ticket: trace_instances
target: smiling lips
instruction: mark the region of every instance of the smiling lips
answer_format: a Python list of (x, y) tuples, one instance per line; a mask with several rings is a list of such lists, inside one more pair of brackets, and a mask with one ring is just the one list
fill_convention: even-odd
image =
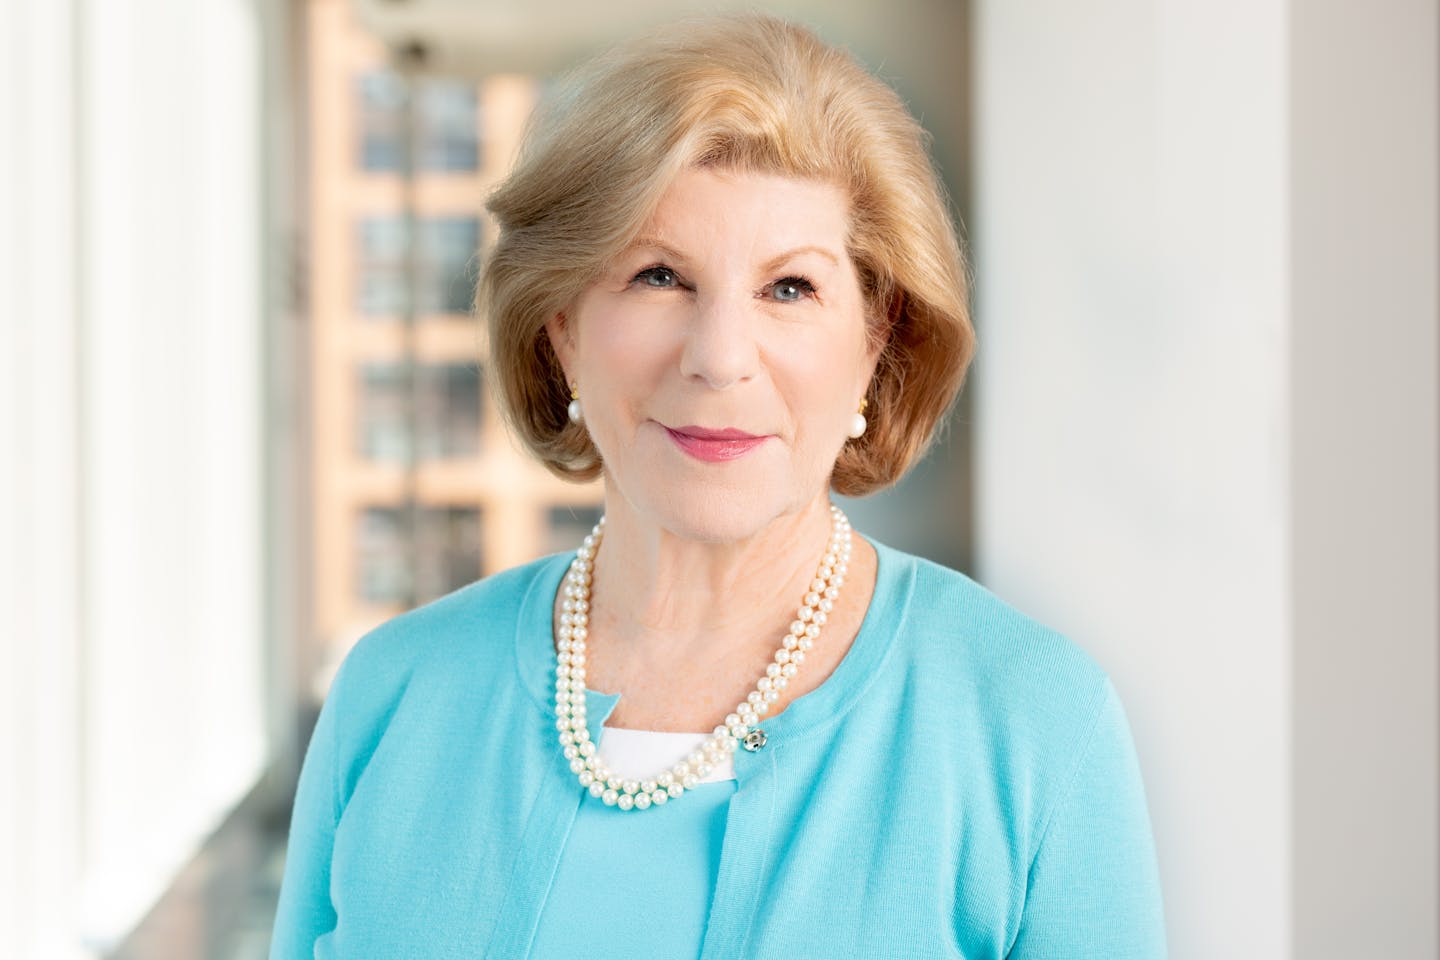
[(737, 459), (764, 442), (769, 437), (753, 435), (734, 428), (715, 430), (688, 425), (677, 428), (664, 427), (670, 437), (682, 451), (697, 459), (708, 462), (721, 462)]

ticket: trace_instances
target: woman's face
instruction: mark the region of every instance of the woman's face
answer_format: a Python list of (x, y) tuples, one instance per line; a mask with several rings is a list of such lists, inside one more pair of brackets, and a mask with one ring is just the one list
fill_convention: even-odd
[(867, 347), (863, 298), (855, 269), (846, 252), (849, 204), (842, 190), (825, 182), (693, 168), (676, 178), (638, 239), (583, 294), (573, 309), (549, 322), (548, 333), (569, 379), (579, 391), (585, 426), (603, 459), (607, 486), (639, 514), (681, 537), (714, 542), (743, 538), (822, 496), (879, 355)]

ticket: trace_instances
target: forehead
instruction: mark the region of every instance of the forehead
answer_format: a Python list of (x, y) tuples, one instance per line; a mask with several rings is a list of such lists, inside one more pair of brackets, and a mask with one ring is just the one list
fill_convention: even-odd
[(826, 243), (843, 248), (849, 220), (849, 199), (840, 187), (827, 181), (774, 174), (691, 166), (680, 173), (666, 188), (640, 234), (682, 243), (737, 239), (768, 248)]

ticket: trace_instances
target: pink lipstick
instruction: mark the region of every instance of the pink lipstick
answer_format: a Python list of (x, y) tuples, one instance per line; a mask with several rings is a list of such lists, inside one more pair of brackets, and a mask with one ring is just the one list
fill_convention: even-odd
[(764, 442), (769, 437), (761, 435), (754, 435), (734, 428), (710, 429), (689, 425), (676, 428), (665, 427), (666, 431), (681, 450), (695, 458), (707, 462), (722, 462), (737, 459)]

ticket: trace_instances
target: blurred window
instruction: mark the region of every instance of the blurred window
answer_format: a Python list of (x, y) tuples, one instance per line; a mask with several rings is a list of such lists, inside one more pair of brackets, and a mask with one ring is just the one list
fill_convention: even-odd
[[(379, 605), (424, 604), (480, 578), (482, 566), (480, 511), (472, 507), (418, 506), (413, 511), (414, 531), (410, 530), (411, 511), (405, 507), (373, 506), (364, 508), (358, 516), (359, 574), (358, 591), (362, 602)], [(413, 553), (414, 567), (409, 566)]]
[(359, 367), (358, 452), (362, 458), (378, 461), (405, 462), (413, 455), (420, 460), (474, 457), (479, 451), (482, 411), (481, 371), (476, 363), (421, 364), (415, 368), (415, 436), (413, 447), (406, 415), (407, 379), (403, 362), (370, 362)]
[[(471, 310), (477, 273), (480, 238), (479, 217), (472, 216), (420, 218), (416, 221), (415, 280), (417, 314), (468, 314)], [(357, 275), (359, 279), (358, 304), (361, 313), (368, 316), (392, 316), (404, 313), (407, 303), (406, 267), (409, 254), (409, 233), (404, 216), (365, 217), (359, 223)]]
[(598, 522), (603, 511), (600, 506), (559, 506), (548, 509), (547, 539), (544, 552), (566, 552), (575, 550)]
[[(414, 81), (415, 154), (419, 170), (429, 172), (467, 172), (479, 169), (479, 107), (475, 85), (455, 81), (425, 78)], [(384, 70), (361, 73), (358, 83), (361, 168), (374, 172), (404, 172), (407, 167), (406, 132), (406, 80), (394, 72)]]

